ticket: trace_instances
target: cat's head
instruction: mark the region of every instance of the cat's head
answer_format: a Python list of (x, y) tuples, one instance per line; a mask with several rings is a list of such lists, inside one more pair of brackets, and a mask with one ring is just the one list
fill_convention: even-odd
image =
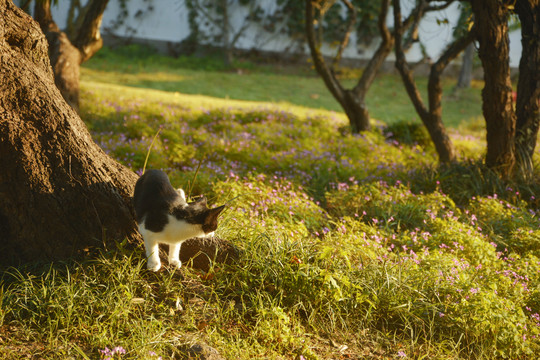
[(213, 208), (207, 208), (207, 202), (206, 197), (202, 196), (188, 203), (189, 212), (192, 214), (191, 219), (187, 221), (200, 225), (204, 233), (207, 234), (214, 232), (218, 226), (218, 218), (221, 212), (225, 209), (225, 205)]

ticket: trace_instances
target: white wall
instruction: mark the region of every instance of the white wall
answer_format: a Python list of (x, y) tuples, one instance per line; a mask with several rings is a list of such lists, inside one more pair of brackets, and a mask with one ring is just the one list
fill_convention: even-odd
[[(125, 20), (127, 24), (115, 30), (114, 34), (120, 36), (132, 36), (136, 38), (174, 42), (178, 42), (185, 38), (190, 33), (187, 16), (187, 10), (182, 0), (128, 0), (129, 17)], [(421, 22), (419, 28), (419, 38), (431, 58), (436, 59), (452, 39), (452, 32), (459, 16), (459, 7), (457, 3), (440, 12), (428, 14)], [(265, 32), (258, 25), (251, 25), (239, 41), (236, 46), (243, 49), (250, 49), (256, 47), (261, 50), (278, 51), (286, 51), (292, 44), (291, 38), (281, 35), (272, 35)], [(377, 41), (372, 42), (370, 47), (357, 48), (355, 40), (355, 34), (353, 34), (350, 44), (344, 53), (344, 57), (355, 58), (370, 58), (376, 48)], [(510, 62), (512, 67), (518, 67), (521, 53), (521, 40), (520, 30), (510, 33)], [(58, 0), (58, 4), (53, 7), (53, 17), (60, 27), (65, 27), (70, 0)], [(103, 19), (102, 28), (110, 28), (112, 24), (118, 17), (120, 9), (118, 0), (110, 0)], [(233, 18), (231, 24), (238, 29), (242, 26), (246, 10), (240, 7), (230, 9)], [(408, 52), (407, 57), (410, 61), (416, 61), (422, 57), (419, 45), (415, 44), (412, 49)], [(402, 11), (405, 16), (414, 5), (414, 0), (402, 0)], [(270, 8), (275, 7), (275, 0), (254, 0)], [(323, 52), (327, 54), (333, 54), (336, 50), (324, 45)], [(387, 21), (390, 27), (393, 22), (393, 16), (390, 11)], [(134, 16), (139, 10), (143, 10), (143, 15), (138, 17)], [(448, 24), (442, 24), (438, 20), (448, 19)], [(146, 11), (149, 5), (153, 6), (153, 11)], [(134, 34), (130, 29), (137, 29)], [(307, 46), (304, 50), (307, 54)]]

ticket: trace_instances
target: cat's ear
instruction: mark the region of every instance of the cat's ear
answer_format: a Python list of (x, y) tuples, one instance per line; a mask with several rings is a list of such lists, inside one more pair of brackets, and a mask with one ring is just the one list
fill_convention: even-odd
[(183, 190), (184, 189), (179, 188), (178, 190), (177, 188), (177, 191), (180, 196), (183, 200), (185, 203), (186, 201), (186, 199), (185, 194)]
[(225, 205), (223, 205), (212, 209), (212, 211), (216, 211), (217, 212), (217, 216), (216, 214), (217, 217), (225, 208)]
[(220, 213), (224, 210), (225, 206), (226, 205), (224, 205), (211, 209), (209, 209), (203, 225), (202, 226), (203, 231), (207, 234), (212, 232), (216, 230), (218, 225), (217, 219)]
[(218, 217), (221, 212), (225, 209), (225, 205), (223, 205), (209, 210), (209, 215), (208, 217), (213, 220), (217, 220)]

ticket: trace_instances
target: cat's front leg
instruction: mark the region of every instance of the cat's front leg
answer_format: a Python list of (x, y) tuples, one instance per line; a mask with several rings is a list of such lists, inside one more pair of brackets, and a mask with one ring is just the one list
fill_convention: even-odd
[(151, 236), (147, 233), (147, 234), (143, 235), (145, 246), (147, 261), (147, 269), (155, 272), (159, 270), (161, 266), (159, 255), (159, 244), (157, 241), (153, 240)]
[(181, 243), (178, 243), (174, 244), (169, 244), (169, 264), (173, 266), (177, 269), (180, 269), (182, 264), (180, 258), (179, 260), (179, 255), (181, 247)]

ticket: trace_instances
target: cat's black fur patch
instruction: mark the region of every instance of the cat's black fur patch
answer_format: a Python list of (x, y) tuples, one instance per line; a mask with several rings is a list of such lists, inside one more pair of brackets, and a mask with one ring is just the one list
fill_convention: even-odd
[(155, 232), (161, 232), (168, 223), (168, 215), (173, 215), (179, 220), (184, 220), (191, 224), (200, 224), (205, 233), (209, 233), (216, 230), (217, 226), (217, 217), (224, 207), (224, 206), (212, 209), (207, 208), (206, 198), (203, 196), (195, 201), (188, 203), (188, 206), (174, 206), (180, 203), (181, 198), (177, 191), (173, 188), (167, 175), (163, 172), (159, 170), (148, 170), (145, 174), (140, 177), (135, 185), (134, 202), (137, 223), (141, 223), (144, 219), (146, 229)]
[(143, 219), (145, 220), (145, 227), (149, 230), (156, 232), (161, 232), (168, 222), (167, 216), (172, 206), (180, 197), (176, 190), (171, 185), (167, 175), (161, 171), (157, 170), (149, 170), (139, 178), (135, 185), (134, 198), (134, 204), (136, 215), (136, 219), (138, 223), (142, 223)]

